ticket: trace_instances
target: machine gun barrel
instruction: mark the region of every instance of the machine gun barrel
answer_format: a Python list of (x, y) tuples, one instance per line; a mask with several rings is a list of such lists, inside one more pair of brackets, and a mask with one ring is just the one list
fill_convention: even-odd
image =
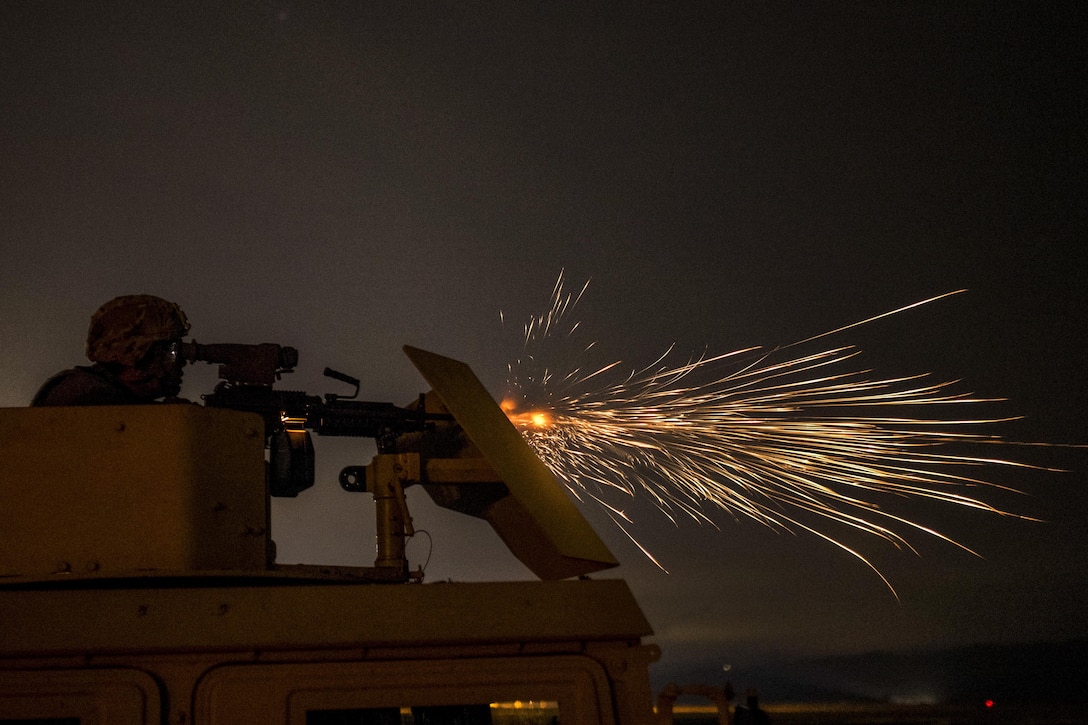
[(331, 400), (323, 403), (319, 406), (308, 411), (307, 426), (319, 435), (381, 438), (388, 433), (396, 434), (421, 430), (425, 427), (428, 417), (422, 410), (411, 410), (388, 403), (341, 400)]

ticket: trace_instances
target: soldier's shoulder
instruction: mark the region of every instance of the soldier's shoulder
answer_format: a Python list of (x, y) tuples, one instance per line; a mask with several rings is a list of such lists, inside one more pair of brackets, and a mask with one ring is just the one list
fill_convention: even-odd
[(130, 396), (123, 387), (103, 370), (96, 367), (77, 366), (60, 372), (50, 377), (39, 389), (32, 401), (31, 406), (103, 405), (130, 403)]

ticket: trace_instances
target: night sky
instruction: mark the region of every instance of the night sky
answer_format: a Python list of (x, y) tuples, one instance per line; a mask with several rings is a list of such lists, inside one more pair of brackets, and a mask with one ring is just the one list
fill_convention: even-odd
[[(605, 354), (638, 368), (672, 345), (683, 355), (786, 344), (940, 293), (965, 288), (969, 292), (836, 336), (865, 350), (863, 365), (885, 375), (928, 372), (980, 394), (1009, 398), (993, 410), (1026, 417), (1001, 429), (1012, 440), (1088, 443), (1084, 376), (1088, 256), (1086, 12), (1076, 3), (972, 3), (273, 3), (257, 0), (220, 8), (212, 4), (6, 2), (0, 5), (0, 373), (0, 406), (24, 406), (48, 374), (84, 361), (83, 342), (91, 312), (114, 295), (151, 292), (182, 304), (197, 342), (277, 342), (298, 347), (302, 363), (285, 387), (317, 393), (349, 391), (320, 375), (326, 365), (363, 378), (361, 399), (407, 404), (426, 386), (400, 349), (408, 343), (468, 362), (497, 398), (523, 322), (543, 310), (560, 271), (575, 286), (591, 281), (577, 314)], [(725, 663), (739, 682), (748, 668), (809, 656), (1088, 638), (1088, 451), (1032, 447), (1006, 455), (1071, 472), (999, 471), (994, 479), (1025, 492), (987, 497), (1045, 524), (904, 501), (903, 509), (982, 554), (979, 558), (930, 537), (915, 537), (919, 556), (874, 540), (856, 542), (897, 588), (899, 601), (869, 569), (828, 544), (722, 516), (719, 529), (670, 523), (642, 499), (630, 503), (636, 534), (670, 572), (662, 573), (592, 506), (583, 509), (624, 564), (606, 575), (626, 577), (642, 603), (665, 655), (654, 676), (721, 681)], [(319, 485), (296, 499), (275, 501), (273, 526), (282, 561), (368, 565), (373, 549), (369, 499), (339, 491), (335, 474), (346, 464), (370, 461), (370, 442), (318, 438)], [(434, 538), (409, 544), (414, 567), (428, 557), (429, 581), (524, 578), (529, 575), (482, 522), (437, 509), (419, 492), (408, 492), (415, 522)], [(212, 367), (189, 369), (183, 395), (196, 400), (215, 385)]]

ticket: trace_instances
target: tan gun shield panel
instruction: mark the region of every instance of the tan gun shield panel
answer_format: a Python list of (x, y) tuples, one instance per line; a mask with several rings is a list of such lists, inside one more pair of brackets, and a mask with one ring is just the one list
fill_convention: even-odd
[(406, 345), (405, 352), (457, 421), (509, 489), (510, 495), (495, 502), (482, 514), (516, 556), (541, 579), (563, 579), (617, 566), (618, 562), (578, 509), (555, 476), (537, 456), (468, 366), (462, 362)]

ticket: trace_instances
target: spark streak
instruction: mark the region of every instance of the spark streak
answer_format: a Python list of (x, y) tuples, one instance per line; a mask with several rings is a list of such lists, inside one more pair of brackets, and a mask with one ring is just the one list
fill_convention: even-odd
[[(876, 500), (885, 494), (926, 499), (1014, 517), (965, 491), (995, 485), (964, 471), (989, 466), (1036, 467), (990, 456), (957, 454), (963, 445), (1006, 443), (1000, 436), (965, 432), (965, 426), (998, 423), (1012, 418), (925, 417), (919, 413), (996, 401), (950, 390), (952, 382), (928, 383), (925, 375), (880, 378), (852, 367), (859, 350), (848, 344), (790, 357), (785, 350), (951, 295), (935, 297), (769, 351), (754, 347), (674, 364), (672, 348), (647, 367), (620, 376), (621, 362), (585, 369), (576, 363), (564, 372), (547, 366), (549, 346), (575, 343), (580, 325), (569, 318), (589, 283), (576, 293), (567, 292), (560, 274), (547, 310), (524, 325), (522, 356), (509, 366), (504, 409), (542, 460), (579, 499), (593, 499), (651, 560), (658, 562), (631, 534), (626, 512), (604, 500), (604, 492), (647, 496), (675, 523), (677, 514), (714, 526), (717, 513), (750, 518), (776, 529), (808, 531), (857, 557), (891, 585), (861, 553), (823, 530), (828, 523), (842, 524), (913, 551), (905, 532), (923, 532), (971, 551), (930, 527), (883, 509)], [(592, 345), (574, 345), (581, 362)]]

